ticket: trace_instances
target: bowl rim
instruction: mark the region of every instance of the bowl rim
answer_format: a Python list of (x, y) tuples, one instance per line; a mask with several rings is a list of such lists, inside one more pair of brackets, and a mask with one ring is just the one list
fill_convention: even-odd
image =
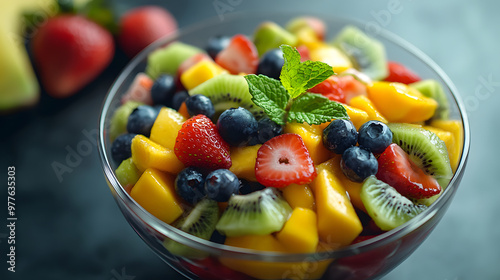
[[(457, 105), (459, 117), (462, 121), (463, 139), (463, 145), (461, 157), (457, 168), (448, 186), (440, 197), (424, 211), (405, 224), (369, 239), (337, 249), (311, 253), (284, 253), (253, 250), (225, 245), (202, 239), (182, 231), (158, 219), (148, 212), (132, 199), (117, 180), (106, 153), (106, 125), (105, 120), (112, 101), (121, 85), (130, 74), (147, 56), (152, 51), (187, 34), (218, 24), (227, 24), (234, 21), (239, 21), (243, 18), (248, 19), (256, 14), (249, 12), (236, 12), (229, 15), (225, 15), (226, 19), (222, 22), (217, 16), (186, 27), (151, 44), (132, 59), (115, 80), (106, 95), (101, 107), (101, 111), (99, 119), (98, 151), (105, 177), (112, 189), (115, 200), (121, 200), (130, 212), (164, 236), (178, 242), (214, 255), (240, 259), (253, 260), (287, 262), (295, 262), (309, 259), (315, 261), (331, 258), (338, 258), (361, 253), (386, 245), (407, 235), (424, 224), (435, 216), (438, 211), (452, 198), (457, 189), (466, 165), (470, 148), (470, 131), (469, 122), (465, 107), (458, 90), (448, 76), (432, 59), (410, 43), (384, 28), (380, 28), (375, 35), (389, 41), (409, 54), (414, 56), (435, 72), (444, 82), (443, 86), (447, 87)], [(285, 16), (290, 19), (299, 16), (315, 16), (327, 21), (327, 23), (340, 22), (344, 25), (353, 24), (358, 27), (363, 26), (367, 23), (356, 19), (317, 13), (310, 13), (306, 14), (298, 12), (274, 13), (265, 13), (266, 17), (271, 19)]]

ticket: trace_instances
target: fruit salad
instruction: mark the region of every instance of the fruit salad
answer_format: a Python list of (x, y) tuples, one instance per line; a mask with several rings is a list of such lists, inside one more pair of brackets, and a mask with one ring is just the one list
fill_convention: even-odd
[[(267, 21), (257, 27), (253, 35), (239, 34), (212, 37), (202, 48), (175, 41), (150, 53), (144, 73), (139, 73), (121, 100), (122, 104), (113, 114), (108, 132), (111, 142), (111, 155), (116, 164), (115, 175), (122, 186), (138, 204), (158, 219), (196, 237), (231, 246), (259, 251), (306, 254), (338, 249), (366, 240), (401, 226), (425, 210), (443, 193), (457, 168), (462, 152), (463, 135), (461, 122), (450, 118), (450, 107), (445, 93), (439, 81), (421, 79), (419, 75), (397, 61), (388, 61), (383, 44), (353, 26), (346, 26), (333, 38), (325, 38), (326, 25), (319, 19), (303, 17), (291, 20), (285, 27)], [(309, 261), (301, 264), (303, 275), (289, 275), (295, 263), (272, 263), (216, 257), (166, 238), (162, 243), (169, 253), (180, 258), (200, 277), (211, 279), (245, 279), (320, 278), (333, 260)], [(198, 271), (205, 265), (218, 268), (213, 271)]]

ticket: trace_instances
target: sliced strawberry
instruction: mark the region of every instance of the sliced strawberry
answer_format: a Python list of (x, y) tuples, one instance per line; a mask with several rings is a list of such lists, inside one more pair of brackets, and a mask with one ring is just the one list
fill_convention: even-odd
[(194, 166), (213, 170), (221, 168), (229, 168), (232, 164), (230, 156), (229, 146), (222, 138), (218, 132), (215, 124), (209, 118), (204, 115), (196, 115), (185, 122), (182, 126), (177, 135), (174, 151), (179, 160), (186, 166)]
[(215, 61), (218, 64), (222, 67), (226, 69), (232, 74), (237, 74), (241, 73), (252, 74), (256, 73), (259, 61), (258, 53), (256, 47), (250, 39), (243, 35), (237, 34), (231, 38), (229, 45), (224, 49), (216, 56)]
[(305, 145), (301, 137), (297, 134), (288, 133), (274, 137), (263, 144), (258, 150), (255, 168), (255, 174), (258, 182), (265, 186), (281, 188), (289, 185), (293, 183), (298, 184), (306, 184), (311, 182), (317, 175), (313, 162)]
[(127, 91), (124, 95), (121, 100), (122, 103), (126, 103), (128, 101), (136, 101), (141, 102), (147, 105), (153, 105), (153, 102), (151, 94), (151, 89), (154, 82), (150, 77), (143, 73), (138, 73), (134, 79), (131, 85)]
[(389, 61), (388, 64), (389, 75), (385, 78), (385, 81), (392, 82), (397, 82), (406, 84), (410, 84), (421, 80), (421, 78), (411, 70), (403, 65), (399, 63), (393, 61)]
[(387, 147), (378, 159), (379, 168), (376, 177), (380, 180), (394, 187), (398, 192), (407, 197), (415, 199), (428, 198), (440, 193), (442, 189), (436, 179), (426, 173), (412, 161), (404, 150), (396, 144), (393, 143)]
[(308, 91), (315, 93), (319, 93), (331, 100), (343, 103), (348, 103), (350, 100), (352, 98), (359, 95), (366, 95), (367, 91), (366, 86), (361, 82), (357, 80), (351, 75), (344, 76), (332, 76), (328, 78)]
[(175, 76), (176, 81), (176, 85), (178, 89), (184, 89), (184, 86), (180, 80), (181, 75), (187, 70), (199, 62), (206, 60), (213, 61), (211, 57), (207, 54), (202, 52), (194, 55), (190, 57), (181, 63), (178, 68), (176, 78)]

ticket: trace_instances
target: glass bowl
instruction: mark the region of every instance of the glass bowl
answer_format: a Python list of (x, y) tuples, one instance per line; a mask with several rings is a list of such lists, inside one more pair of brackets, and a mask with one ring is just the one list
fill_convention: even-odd
[[(320, 16), (328, 26), (326, 38), (331, 38), (348, 24), (357, 26), (369, 35), (378, 39), (385, 45), (388, 59), (400, 62), (412, 69), (424, 79), (434, 79), (442, 84), (450, 102), (451, 118), (461, 121), (464, 134), (463, 150), (459, 165), (449, 185), (436, 202), (423, 212), (404, 225), (370, 239), (338, 249), (311, 254), (291, 254), (257, 251), (227, 246), (197, 238), (161, 221), (150, 214), (131, 198), (118, 181), (114, 173), (117, 166), (111, 159), (110, 152), (111, 143), (107, 133), (113, 112), (120, 104), (120, 100), (127, 90), (137, 73), (145, 71), (148, 53), (175, 40), (203, 47), (210, 36), (217, 35), (251, 34), (261, 21), (271, 20), (283, 26), (289, 20), (302, 14), (271, 15), (255, 14), (234, 14), (221, 21), (216, 18), (185, 29), (178, 33), (154, 43), (133, 59), (116, 80), (106, 97), (101, 112), (99, 127), (99, 151), (106, 180), (114, 198), (125, 217), (137, 233), (161, 259), (184, 276), (191, 279), (253, 279), (251, 277), (221, 265), (217, 260), (223, 258), (238, 262), (248, 274), (257, 271), (264, 272), (264, 276), (257, 276), (261, 278), (306, 279), (377, 279), (386, 274), (402, 262), (421, 244), (442, 218), (451, 202), (462, 178), (466, 164), (470, 141), (469, 126), (465, 110), (457, 90), (445, 73), (429, 58), (420, 51), (400, 38), (386, 31), (353, 20)], [(202, 252), (208, 257), (201, 260), (178, 257), (168, 252), (162, 245), (165, 239), (170, 239)]]

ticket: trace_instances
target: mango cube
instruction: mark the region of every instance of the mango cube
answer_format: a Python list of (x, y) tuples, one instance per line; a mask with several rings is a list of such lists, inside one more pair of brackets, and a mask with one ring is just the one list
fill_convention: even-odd
[(318, 242), (317, 219), (316, 214), (313, 210), (305, 208), (298, 207), (293, 210), (291, 215), (285, 224), (282, 230), (276, 234), (276, 238), (285, 246), (287, 250), (293, 253), (310, 253), (315, 252), (319, 241)]
[(394, 83), (381, 81), (379, 82), (375, 82), (368, 86), (368, 97), (381, 114), (386, 118), (388, 122), (404, 122), (411, 123), (423, 121), (430, 119), (434, 114), (438, 105), (438, 104), (434, 99), (424, 96), (417, 90), (401, 83)]
[(181, 75), (180, 79), (182, 83), (187, 90), (191, 90), (200, 84), (216, 76), (227, 72), (228, 71), (217, 64), (213, 61), (209, 60), (204, 60), (197, 63), (188, 69), (183, 73)]
[(258, 149), (263, 145), (259, 144), (258, 145), (232, 148), (230, 153), (231, 157), (232, 164), (229, 170), (235, 174), (238, 178), (242, 178), (251, 181), (257, 181), (255, 174), (255, 167)]
[(322, 135), (323, 129), (318, 125), (310, 125), (306, 123), (287, 122), (284, 128), (284, 133), (293, 133), (297, 134), (301, 136), (309, 152), (310, 156), (313, 161), (315, 165), (319, 164), (326, 160), (330, 158), (333, 154), (325, 148), (322, 142)]
[(314, 210), (315, 206), (315, 202), (313, 193), (311, 189), (308, 185), (292, 184), (282, 189), (283, 195), (286, 200), (293, 209), (299, 207)]
[(361, 223), (348, 196), (346, 191), (337, 178), (323, 163), (317, 167), (318, 172), (318, 176), (312, 181), (310, 185), (313, 190), (316, 200), (316, 204), (318, 220), (318, 232), (321, 240), (329, 244), (333, 244), (343, 246), (349, 245), (361, 232), (363, 228)]
[(179, 113), (175, 110), (167, 107), (163, 107), (160, 111), (153, 125), (151, 130), (150, 139), (166, 148), (173, 150), (175, 145), (176, 139), (178, 132), (182, 126), (186, 119), (186, 118)]
[(154, 142), (148, 138), (142, 135), (138, 135), (133, 138), (131, 146), (132, 155), (132, 159), (136, 166), (141, 172), (149, 168), (154, 168), (174, 174), (179, 173), (184, 167), (183, 163), (178, 159), (173, 150), (164, 147)]
[(360, 109), (364, 111), (368, 114), (368, 120), (376, 120), (385, 123), (387, 123), (387, 119), (376, 109), (372, 101), (365, 96), (364, 95), (360, 95), (355, 97), (354, 97), (350, 100), (349, 105), (355, 108)]
[[(369, 116), (367, 112), (363, 111), (363, 110), (352, 107), (345, 104), (342, 104), (346, 110), (347, 114), (349, 118), (356, 128), (358, 131), (360, 127), (360, 126), (369, 120)], [(327, 122), (320, 125), (321, 130), (322, 129), (326, 128), (326, 126), (331, 122)]]
[(433, 127), (441, 129), (452, 133), (454, 140), (454, 144), (452, 145), (445, 142), (447, 146), (450, 162), (453, 172), (455, 172), (458, 166), (461, 156), (463, 147), (463, 143), (464, 139), (463, 130), (461, 122), (457, 120), (433, 120), (430, 125)]
[(175, 221), (183, 212), (180, 201), (176, 194), (174, 185), (175, 177), (172, 175), (165, 173), (153, 168), (148, 168), (141, 176), (131, 191), (131, 197), (147, 211), (157, 218), (169, 224)]
[(348, 69), (353, 68), (353, 66), (349, 58), (342, 52), (337, 48), (333, 46), (327, 45), (321, 46), (323, 47), (318, 47), (310, 51), (311, 60), (316, 61), (320, 61), (326, 63), (331, 66), (335, 73), (340, 73)]

